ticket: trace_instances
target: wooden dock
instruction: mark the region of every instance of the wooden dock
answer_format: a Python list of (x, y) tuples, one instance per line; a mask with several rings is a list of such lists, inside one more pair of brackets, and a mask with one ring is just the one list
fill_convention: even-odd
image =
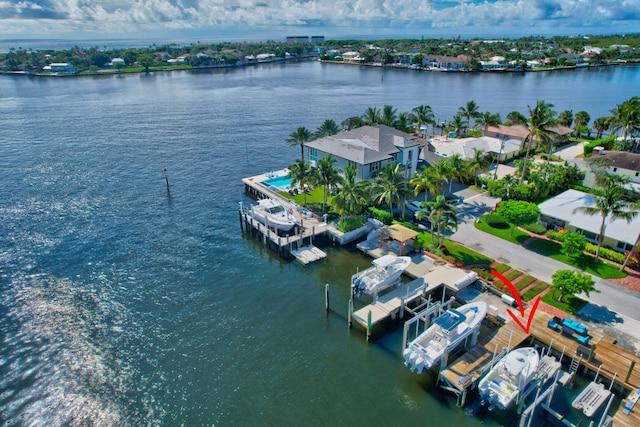
[(298, 250), (305, 246), (312, 246), (315, 239), (323, 236), (328, 229), (328, 225), (311, 212), (297, 205), (293, 201), (282, 196), (270, 187), (264, 186), (260, 182), (269, 178), (265, 175), (258, 176), (242, 179), (245, 186), (245, 191), (257, 198), (270, 198), (278, 200), (285, 208), (291, 212), (295, 219), (297, 224), (290, 233), (284, 235), (266, 226), (253, 217), (249, 208), (241, 207), (239, 211), (241, 229), (252, 234), (284, 258), (290, 259), (294, 258), (293, 250)]
[(414, 303), (428, 292), (434, 288), (423, 279), (416, 279), (381, 296), (374, 302), (352, 313), (351, 318), (367, 330), (388, 318), (394, 319), (399, 314), (403, 313), (405, 307)]
[[(549, 353), (564, 357), (575, 358), (584, 369), (595, 372), (624, 389), (634, 391), (640, 386), (640, 359), (632, 353), (613, 344), (614, 339), (597, 331), (590, 331), (592, 345), (588, 347), (582, 345), (572, 338), (568, 337), (557, 331), (550, 329), (547, 325), (552, 316), (537, 310), (532, 322), (529, 336), (513, 322), (506, 323), (494, 333), (481, 339), (478, 344), (445, 369), (440, 372), (439, 379), (444, 381), (446, 389), (457, 394), (464, 404), (464, 397), (468, 388), (490, 369), (492, 358), (501, 351), (522, 345), (526, 341), (542, 344), (551, 349)], [(622, 423), (619, 425), (640, 426), (640, 414), (633, 419), (632, 412), (627, 418), (626, 422), (633, 421), (629, 424)], [(621, 408), (615, 419), (623, 416)]]

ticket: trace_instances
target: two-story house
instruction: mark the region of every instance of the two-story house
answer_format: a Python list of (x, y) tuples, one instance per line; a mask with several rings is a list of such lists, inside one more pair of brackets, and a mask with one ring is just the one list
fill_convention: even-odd
[(640, 195), (640, 154), (616, 151), (607, 151), (597, 146), (593, 151), (593, 155), (586, 160), (588, 166), (583, 183), (586, 186), (596, 188), (595, 177), (595, 172), (600, 167), (605, 169), (607, 173), (627, 176), (631, 179), (629, 190)]
[(407, 177), (411, 177), (417, 166), (421, 145), (418, 138), (384, 125), (365, 126), (342, 132), (335, 135), (318, 139), (305, 143), (307, 159), (314, 167), (319, 160), (329, 155), (336, 161), (334, 165), (341, 170), (348, 165), (355, 165), (358, 170), (357, 176), (361, 180), (371, 180), (379, 169), (391, 163), (401, 163), (405, 168)]

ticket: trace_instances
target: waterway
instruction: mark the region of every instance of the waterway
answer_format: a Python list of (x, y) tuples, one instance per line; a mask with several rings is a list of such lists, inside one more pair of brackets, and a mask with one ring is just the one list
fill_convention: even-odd
[[(453, 398), (437, 390), (434, 373), (416, 376), (403, 367), (398, 333), (367, 343), (361, 331), (346, 326), (349, 275), (371, 263), (362, 254), (330, 245), (327, 260), (308, 267), (282, 260), (239, 230), (238, 201), (249, 202), (239, 179), (293, 163), (300, 150), (284, 142), (299, 125), (313, 130), (329, 117), (337, 121), (363, 114), (368, 106), (394, 105), (400, 112), (428, 103), (439, 118), (449, 118), (469, 100), (475, 100), (484, 112), (523, 111), (539, 99), (554, 103), (557, 109), (587, 110), (594, 119), (637, 93), (640, 69), (627, 66), (565, 72), (516, 75), (424, 73), (341, 66), (309, 62), (198, 73), (178, 72), (80, 78), (49, 78), (0, 76), (0, 390), (0, 425), (91, 425), (112, 426), (169, 425), (442, 425), (479, 426), (513, 425), (513, 414), (481, 413), (456, 408)], [(324, 311), (324, 286), (331, 285), (332, 313)], [(162, 169), (169, 169), (170, 195), (166, 190)]]

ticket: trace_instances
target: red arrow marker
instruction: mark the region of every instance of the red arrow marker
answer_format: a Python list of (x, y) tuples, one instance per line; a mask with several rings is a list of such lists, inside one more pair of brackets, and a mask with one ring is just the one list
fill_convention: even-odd
[[(502, 281), (510, 290), (517, 302), (520, 310), (520, 314), (523, 319), (525, 316), (524, 306), (520, 295), (518, 291), (512, 283), (501, 274), (495, 270), (491, 270), (491, 274), (492, 274)], [(532, 322), (534, 314), (537, 309), (538, 305), (540, 301), (540, 296), (538, 296), (530, 312), (527, 322), (526, 326), (522, 323), (514, 313), (509, 309), (506, 310), (514, 320), (523, 330), (527, 334), (529, 334), (531, 322)]]

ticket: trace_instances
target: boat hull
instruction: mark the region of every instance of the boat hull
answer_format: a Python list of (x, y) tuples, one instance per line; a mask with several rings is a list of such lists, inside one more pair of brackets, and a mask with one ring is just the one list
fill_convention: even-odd
[(437, 319), (431, 326), (410, 343), (403, 352), (405, 366), (409, 367), (413, 371), (419, 374), (437, 364), (444, 353), (456, 349), (486, 316), (487, 306), (485, 302), (474, 302), (462, 306), (457, 309), (448, 311)]

